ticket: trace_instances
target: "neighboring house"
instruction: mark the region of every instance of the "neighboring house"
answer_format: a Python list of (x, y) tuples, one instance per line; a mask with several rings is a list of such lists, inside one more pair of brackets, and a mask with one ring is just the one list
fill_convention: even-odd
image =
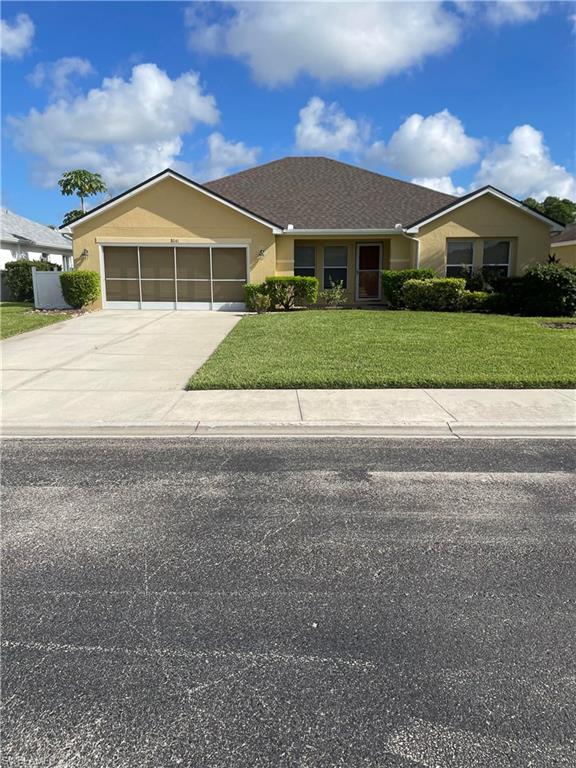
[(501, 275), (518, 274), (528, 264), (548, 259), (551, 232), (561, 232), (562, 226), (494, 188), (486, 187), (458, 198), (323, 157), (293, 157), (275, 161), (202, 185), (168, 169), (95, 208), (71, 224), (76, 268), (97, 270), (102, 276), (103, 306), (122, 308), (242, 309), (244, 282), (259, 282), (269, 275), (315, 275), (323, 288), (332, 282), (343, 281), (351, 303), (375, 302), (381, 299), (380, 270), (431, 266), (439, 276), (484, 268)]
[(2, 207), (0, 215), (0, 269), (4, 269), (6, 263), (20, 259), (48, 261), (59, 265), (65, 270), (73, 269), (72, 246), (71, 237), (51, 228), (18, 215)]
[(565, 230), (560, 234), (552, 237), (550, 247), (550, 254), (554, 256), (565, 266), (576, 266), (576, 222), (566, 226)]

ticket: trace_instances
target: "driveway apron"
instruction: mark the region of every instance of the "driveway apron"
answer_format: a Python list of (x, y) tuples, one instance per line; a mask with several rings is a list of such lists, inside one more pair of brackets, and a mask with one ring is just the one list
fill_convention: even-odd
[(103, 310), (4, 341), (1, 346), (3, 419), (5, 424), (81, 423), (129, 419), (152, 420), (162, 418), (181, 398), (188, 378), (199, 368), (240, 319), (240, 314), (220, 312), (131, 311)]

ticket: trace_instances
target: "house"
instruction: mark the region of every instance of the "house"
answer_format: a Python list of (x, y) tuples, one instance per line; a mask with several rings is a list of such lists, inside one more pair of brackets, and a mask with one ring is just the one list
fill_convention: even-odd
[(486, 268), (501, 275), (519, 274), (526, 265), (548, 259), (551, 233), (559, 233), (563, 227), (498, 190), (487, 186), (459, 198), (322, 157), (287, 157), (201, 185), (169, 168), (86, 213), (71, 224), (76, 268), (98, 270), (102, 279), (103, 306), (114, 308), (243, 309), (243, 285), (273, 275), (316, 275), (322, 288), (342, 280), (351, 303), (376, 302), (381, 299), (380, 270), (430, 266), (440, 275), (459, 275), (465, 270)]
[(565, 230), (561, 233), (552, 237), (550, 247), (550, 254), (559, 260), (560, 264), (567, 266), (576, 266), (576, 222), (566, 226)]
[(57, 264), (65, 270), (73, 269), (72, 246), (72, 241), (70, 237), (56, 230), (16, 214), (3, 207), (0, 212), (0, 269), (4, 269), (7, 262), (22, 259), (48, 261)]

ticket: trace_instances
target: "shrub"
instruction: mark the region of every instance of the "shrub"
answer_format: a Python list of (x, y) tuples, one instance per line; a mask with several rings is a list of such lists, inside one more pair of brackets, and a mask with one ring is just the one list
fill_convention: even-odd
[(347, 294), (342, 280), (335, 283), (330, 279), (330, 288), (319, 291), (319, 297), (329, 306), (338, 306), (346, 303), (347, 299)]
[(501, 313), (519, 314), (523, 311), (524, 299), (524, 277), (500, 277), (492, 280), (491, 285), (494, 291), (498, 296), (493, 301), (494, 311)]
[(466, 290), (473, 292), (486, 292), (491, 287), (487, 281), (485, 275), (480, 269), (472, 272), (468, 271), (461, 276), (466, 278)]
[(403, 289), (403, 299), (407, 308), (415, 310), (442, 311), (457, 311), (461, 306), (466, 284), (465, 278), (434, 278), (422, 280), (412, 279), (405, 282)]
[(32, 267), (42, 271), (60, 270), (59, 266), (49, 262), (20, 259), (16, 261), (6, 263), (5, 267), (6, 273), (6, 282), (13, 301), (18, 302), (29, 302), (33, 301), (34, 297), (32, 277)]
[(463, 293), (460, 306), (460, 309), (464, 311), (476, 312), (481, 311), (486, 311), (489, 298), (492, 294), (485, 291), (471, 291), (465, 290)]
[(560, 316), (573, 316), (576, 312), (576, 268), (554, 264), (536, 264), (528, 269), (522, 278), (522, 297), (523, 301), (522, 312), (529, 315)]
[(404, 306), (403, 291), (403, 287), (406, 281), (411, 280), (425, 280), (434, 278), (435, 274), (433, 270), (429, 269), (409, 269), (405, 270), (383, 270), (381, 273), (381, 279), (383, 295), (387, 300), (392, 308), (397, 309)]
[(258, 307), (262, 303), (261, 299), (265, 296), (268, 300), (268, 308), (270, 305), (270, 300), (267, 287), (265, 283), (255, 284), (247, 283), (244, 287), (244, 291), (246, 308), (250, 311), (257, 311)]
[(266, 278), (265, 283), (272, 307), (280, 306), (287, 310), (291, 309), (295, 304), (306, 303), (316, 303), (318, 296), (318, 279), (314, 277), (302, 276), (276, 276)]
[(490, 292), (492, 293), (487, 293), (483, 305), (484, 311), (499, 314), (514, 314), (510, 309), (510, 304), (508, 296), (504, 293), (496, 292)]
[(95, 301), (100, 294), (100, 278), (97, 272), (85, 270), (78, 271), (64, 272), (60, 275), (61, 286), (64, 298), (69, 305), (75, 308), (81, 308)]
[(270, 296), (266, 294), (258, 294), (255, 298), (254, 303), (255, 309), (258, 314), (264, 313), (268, 311), (271, 307), (271, 303)]

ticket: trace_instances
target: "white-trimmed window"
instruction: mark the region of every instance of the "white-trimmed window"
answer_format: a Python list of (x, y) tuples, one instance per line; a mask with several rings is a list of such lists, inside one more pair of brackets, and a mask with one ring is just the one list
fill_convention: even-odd
[(484, 240), (483, 245), (483, 258), (482, 271), (486, 279), (494, 278), (507, 277), (509, 273), (510, 263), (510, 240), (490, 240)]
[(333, 246), (325, 246), (324, 251), (323, 287), (329, 289), (333, 284), (342, 283), (343, 288), (347, 288), (347, 281), (348, 271), (347, 267), (348, 257), (348, 246), (335, 245)]
[(472, 273), (473, 269), (474, 241), (470, 240), (449, 240), (447, 243), (447, 252), (446, 277), (466, 277)]
[(294, 276), (306, 276), (315, 277), (315, 246), (305, 246), (297, 245), (294, 250)]

